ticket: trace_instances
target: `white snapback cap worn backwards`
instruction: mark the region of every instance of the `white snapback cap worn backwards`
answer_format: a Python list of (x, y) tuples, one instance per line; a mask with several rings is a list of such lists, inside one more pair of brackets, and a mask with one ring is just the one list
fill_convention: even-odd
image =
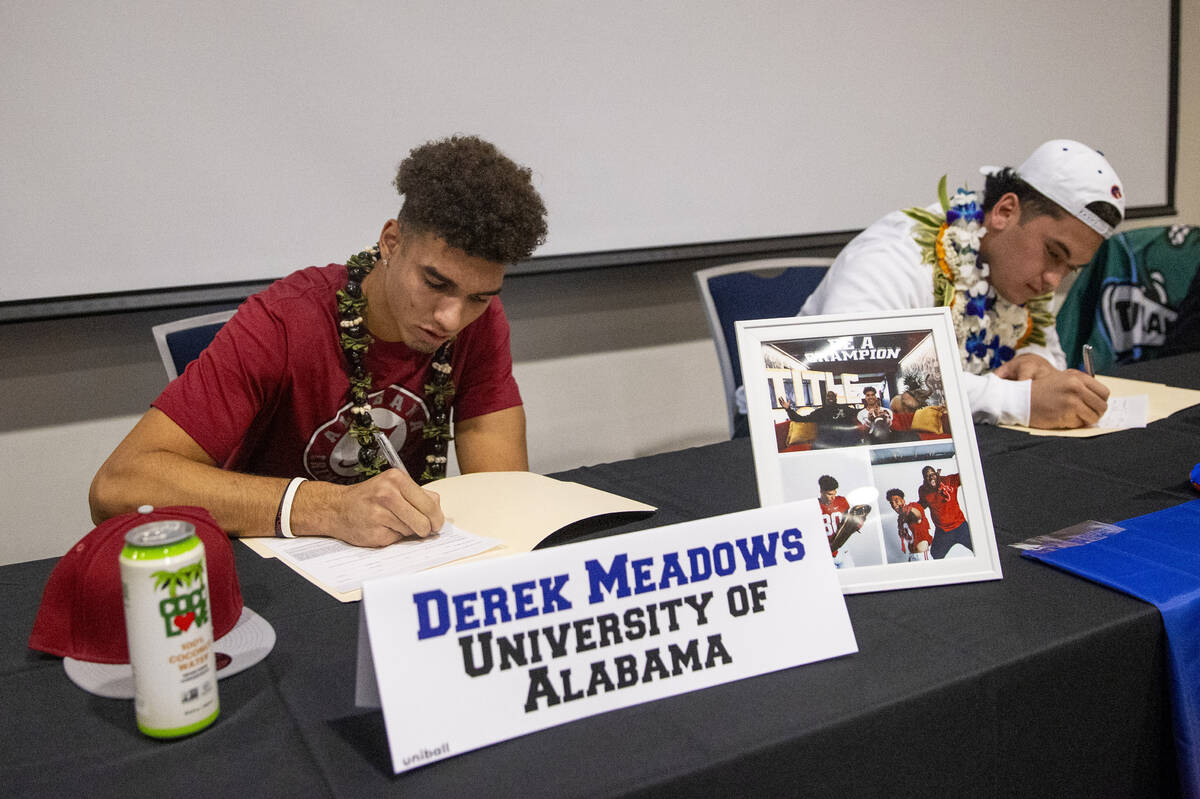
[(1124, 219), (1125, 199), (1122, 183), (1109, 162), (1101, 153), (1079, 142), (1066, 139), (1056, 139), (1042, 144), (1015, 170), (1017, 176), (1107, 239), (1115, 229), (1086, 207), (1091, 202), (1102, 201), (1115, 206)]

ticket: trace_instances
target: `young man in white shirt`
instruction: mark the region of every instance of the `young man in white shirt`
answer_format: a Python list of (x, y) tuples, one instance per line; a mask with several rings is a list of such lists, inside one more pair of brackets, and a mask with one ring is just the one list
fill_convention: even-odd
[(1106, 410), (1108, 390), (1091, 376), (1067, 368), (1049, 308), (1049, 295), (1072, 270), (1085, 266), (1123, 218), (1125, 203), (1121, 181), (1102, 154), (1076, 141), (1054, 140), (1041, 145), (1018, 169), (981, 169), (987, 177), (982, 195), (959, 190), (949, 203), (891, 213), (864, 230), (843, 249), (801, 311), (803, 315), (951, 306), (965, 370), (964, 380), (975, 421), (1021, 424), (1045, 428), (1072, 428), (1094, 424)]

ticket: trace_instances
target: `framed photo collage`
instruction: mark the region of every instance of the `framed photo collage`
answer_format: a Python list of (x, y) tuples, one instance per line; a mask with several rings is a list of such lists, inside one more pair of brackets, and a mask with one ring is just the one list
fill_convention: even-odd
[(969, 406), (963, 389), (956, 340), (947, 308), (911, 311), (744, 321), (736, 323), (760, 501), (763, 506), (816, 497), (820, 503), (824, 529), (845, 594), (1001, 578), (1000, 565)]

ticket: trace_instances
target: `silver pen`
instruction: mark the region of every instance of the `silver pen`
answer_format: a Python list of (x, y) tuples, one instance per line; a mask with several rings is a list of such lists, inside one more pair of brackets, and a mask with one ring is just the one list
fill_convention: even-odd
[[(404, 465), (394, 447), (386, 435), (380, 430), (374, 431), (374, 438), (383, 454), (385, 459), (391, 467), (405, 470)], [(440, 534), (452, 529), (449, 519), (445, 519), (441, 528), (437, 530), (430, 531), (435, 534)]]
[(1082, 348), (1082, 353), (1083, 365), (1086, 372), (1090, 377), (1094, 377), (1095, 373), (1093, 355), (1093, 347), (1089, 344), (1084, 344)]
[(375, 430), (374, 435), (375, 439), (386, 460), (391, 467), (404, 469), (402, 461), (387, 436), (380, 430)]

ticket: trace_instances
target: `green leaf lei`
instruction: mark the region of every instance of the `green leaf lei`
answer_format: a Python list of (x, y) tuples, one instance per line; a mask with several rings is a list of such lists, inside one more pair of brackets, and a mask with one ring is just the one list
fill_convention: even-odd
[[(387, 460), (379, 450), (375, 435), (379, 430), (371, 416), (369, 395), (372, 387), (372, 375), (365, 367), (365, 361), (372, 339), (365, 326), (367, 300), (362, 291), (362, 282), (380, 259), (380, 250), (378, 244), (347, 258), (347, 284), (336, 293), (339, 322), (339, 339), (345, 360), (349, 379), (350, 433), (360, 445), (355, 469), (364, 479), (378, 474), (388, 468)], [(423, 438), (429, 442), (423, 471), (417, 481), (423, 483), (445, 477), (448, 443), (452, 438), (449, 420), (450, 409), (455, 390), (450, 363), (453, 349), (452, 339), (437, 349), (431, 364), (431, 379), (424, 386), (431, 408), (430, 418), (423, 428)]]

